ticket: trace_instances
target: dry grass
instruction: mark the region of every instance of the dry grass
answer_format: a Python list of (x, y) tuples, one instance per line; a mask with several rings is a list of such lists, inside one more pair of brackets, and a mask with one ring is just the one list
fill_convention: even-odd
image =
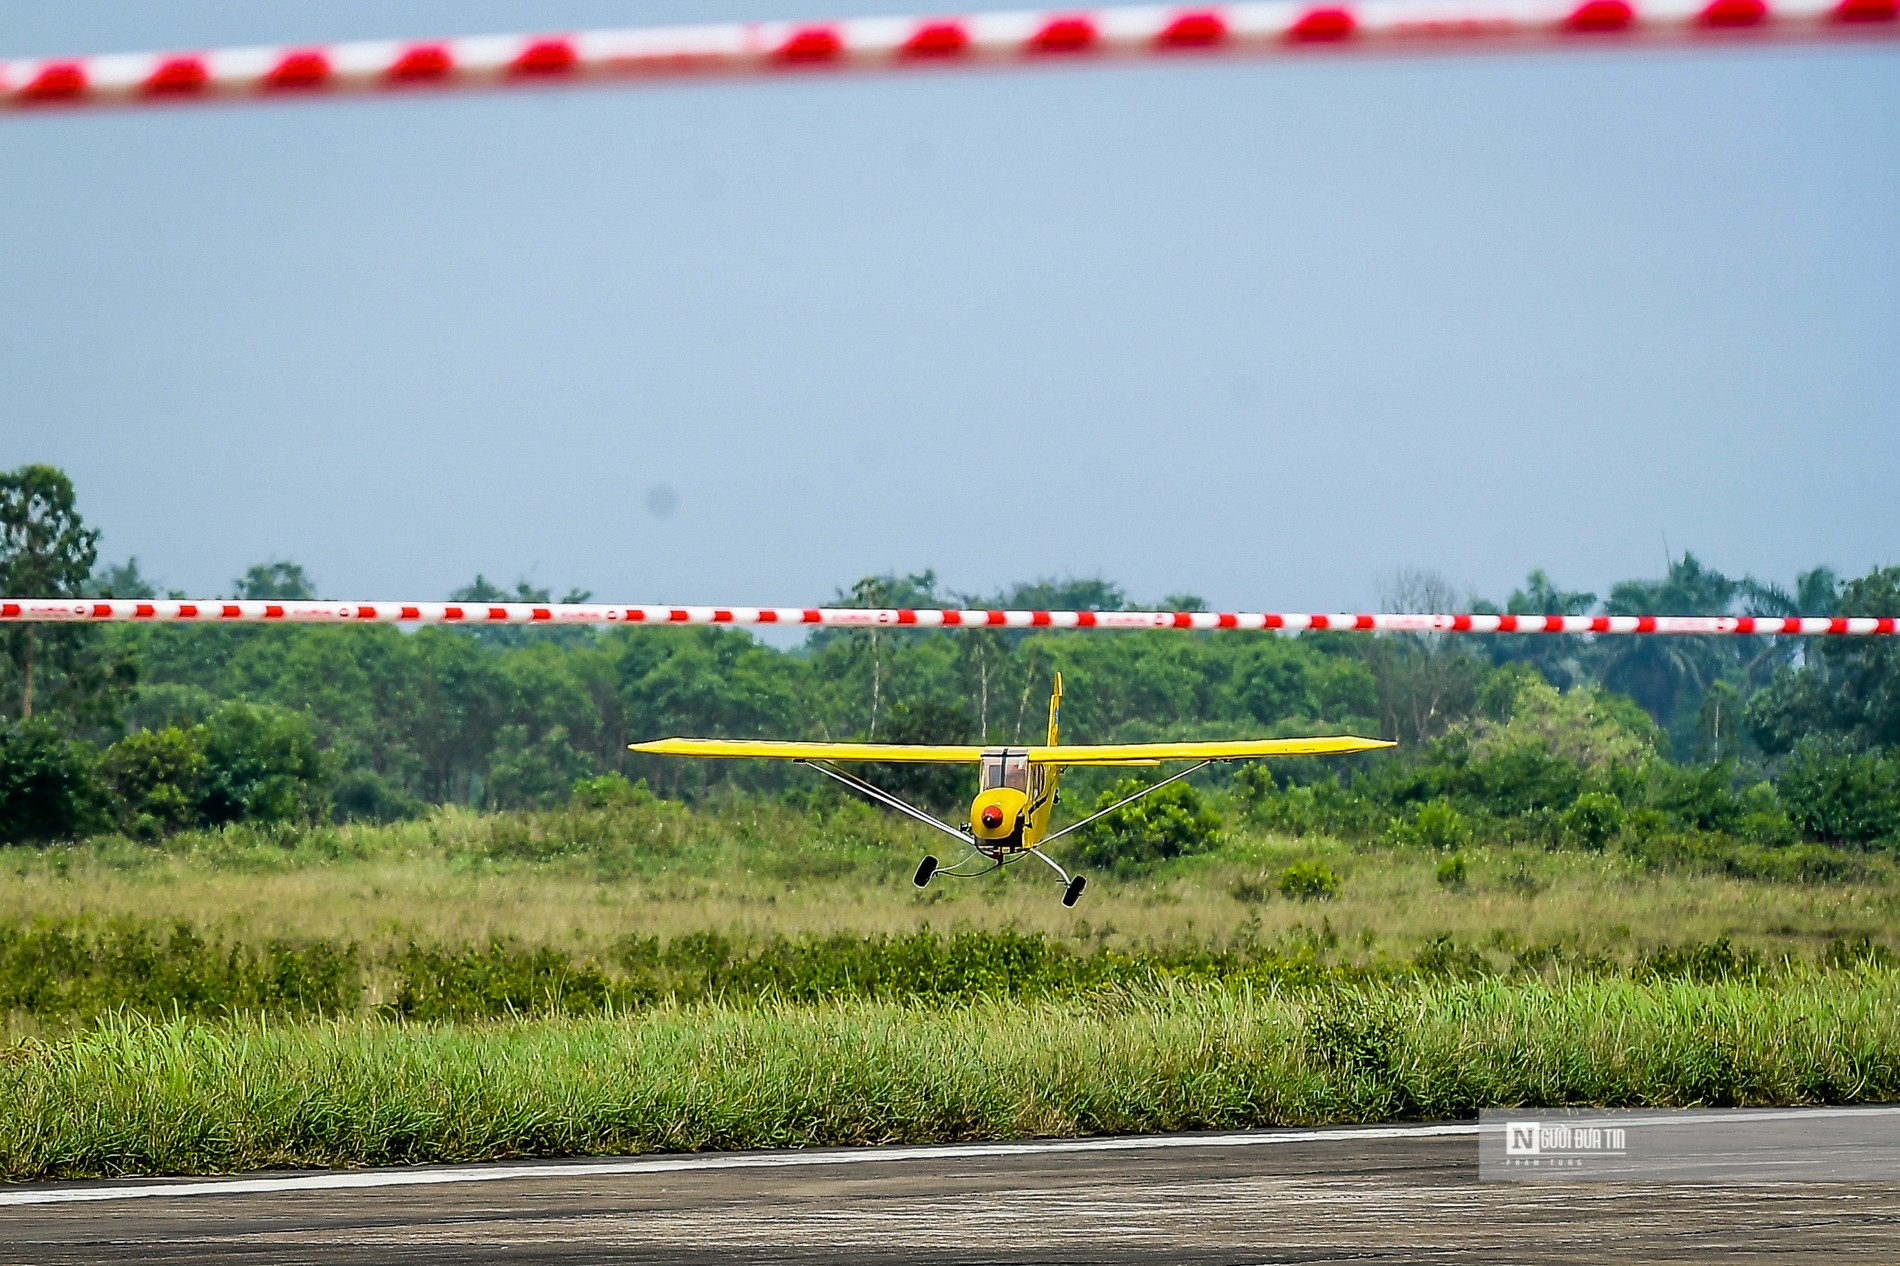
[[(145, 846), (117, 840), (11, 856), (0, 870), (0, 920), (133, 917), (184, 922), (230, 936), (464, 943), (498, 937), (570, 948), (633, 934), (668, 936), (714, 928), (744, 936), (1002, 927), (1110, 944), (1322, 937), (1340, 959), (1409, 954), (1430, 938), (1449, 934), (1465, 945), (1551, 945), (1623, 958), (1653, 947), (1727, 936), (1739, 943), (1809, 957), (1830, 939), (1861, 936), (1900, 947), (1900, 889), (1889, 866), (1874, 865), (1858, 882), (1803, 885), (1650, 870), (1621, 856), (1511, 848), (1471, 850), (1466, 884), (1449, 888), (1435, 880), (1436, 854), (1238, 833), (1220, 850), (1134, 877), (1098, 874), (1079, 908), (1063, 909), (1053, 876), (1030, 862), (974, 883), (939, 882), (920, 894), (908, 882), (917, 857), (936, 846), (921, 830), (853, 810), (816, 820), (769, 805), (740, 805), (697, 815), (663, 805), (633, 821), (570, 815), (488, 818), (450, 812), (424, 822), (273, 837), (236, 831)], [(1344, 878), (1335, 899), (1302, 903), (1273, 894), (1273, 881), (1287, 864), (1305, 858), (1320, 858)]]

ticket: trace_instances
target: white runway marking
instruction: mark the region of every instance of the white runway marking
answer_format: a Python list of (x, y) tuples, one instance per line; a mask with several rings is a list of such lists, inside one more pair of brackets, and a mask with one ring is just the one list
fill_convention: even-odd
[[(1478, 1136), (1479, 1123), (1468, 1121), (1416, 1125), (1046, 1140), (1031, 1142), (697, 1154), (549, 1164), (492, 1162), (476, 1165), (315, 1173), (257, 1178), (204, 1179), (135, 1184), (0, 1190), (0, 1207), (294, 1192), (429, 1186), (549, 1178), (586, 1178), (719, 1170), (841, 1166), (935, 1159), (975, 1159), (1176, 1149), (1253, 1147), (1297, 1143), (1370, 1141), (1402, 1138)], [(1900, 1114), (1900, 1106), (1841, 1108), (1734, 1110), (1722, 1113), (1724, 1123)], [(1671, 1122), (1671, 1116), (1629, 1115), (1618, 1120), (1633, 1125)]]
[(1301, 1142), (1375, 1140), (1410, 1137), (1478, 1135), (1476, 1121), (1411, 1126), (1334, 1128), (1318, 1130), (1051, 1140), (1020, 1143), (973, 1144), (729, 1154), (716, 1153), (559, 1164), (491, 1163), (454, 1167), (333, 1172), (248, 1179), (238, 1178), (125, 1185), (27, 1189), (0, 1192), (0, 1206), (13, 1206), (291, 1192), (425, 1186), (560, 1177), (574, 1178), (655, 1174), (697, 1170), (758, 1169), (865, 1164), (937, 1158), (974, 1159), (1053, 1154), (1258, 1146)]

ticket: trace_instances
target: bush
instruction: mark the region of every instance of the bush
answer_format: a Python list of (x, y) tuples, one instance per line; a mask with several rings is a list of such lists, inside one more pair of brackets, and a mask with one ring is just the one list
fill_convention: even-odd
[(405, 791), (399, 783), (368, 769), (356, 768), (348, 771), (336, 781), (332, 798), (336, 815), (340, 820), (388, 823), (421, 817), (428, 812), (428, 804)]
[(1900, 842), (1900, 756), (1888, 751), (1854, 751), (1837, 740), (1806, 740), (1798, 744), (1777, 789), (1794, 826), (1817, 840), (1859, 845)]
[(1746, 811), (1742, 799), (1733, 792), (1734, 770), (1730, 764), (1722, 762), (1696, 767), (1679, 767), (1655, 760), (1646, 769), (1652, 802), (1680, 826), (1693, 830), (1731, 833), (1737, 829)]
[(577, 779), (585, 775), (594, 764), (588, 756), (575, 747), (565, 726), (553, 725), (537, 737), (524, 725), (508, 725), (498, 730), (487, 781), (486, 796), (490, 808), (555, 808), (568, 796)]
[(1900, 960), (1884, 945), (1873, 941), (1864, 933), (1850, 938), (1838, 937), (1829, 942), (1820, 959), (1824, 966), (1837, 970), (1891, 970), (1900, 965)]
[(98, 782), (95, 755), (87, 745), (67, 740), (39, 721), (20, 724), (0, 722), (0, 842), (47, 841), (73, 839), (103, 823), (106, 794)]
[(1756, 977), (1765, 969), (1761, 953), (1748, 947), (1737, 948), (1724, 936), (1712, 942), (1669, 947), (1643, 956), (1634, 972), (1637, 978), (1690, 980), (1705, 983)]
[(314, 821), (328, 816), (329, 803), (324, 792), (325, 765), (307, 714), (269, 706), (231, 702), (220, 707), (204, 726), (206, 773), (202, 812), (207, 823)]
[(117, 798), (122, 828), (137, 837), (147, 839), (200, 825), (208, 770), (203, 726), (186, 729), (171, 727), (156, 731), (140, 730), (108, 747), (101, 760), (102, 776)]
[(1301, 861), (1288, 866), (1280, 875), (1277, 886), (1283, 896), (1303, 901), (1329, 899), (1337, 893), (1341, 882), (1339, 876), (1323, 863), (1316, 861)]
[(273, 939), (260, 945), (208, 940), (189, 926), (164, 927), (123, 922), (102, 925), (80, 922), (0, 925), (0, 1010), (21, 1012), (48, 1019), (84, 1019), (112, 1010), (129, 1009), (157, 1015), (177, 1012), (205, 1016), (250, 1012), (288, 1017), (346, 1012), (360, 1005), (363, 961), (355, 944), (322, 941), (296, 943)]
[[(1192, 785), (1178, 781), (1098, 820), (1078, 833), (1081, 837), (1080, 859), (1086, 864), (1125, 870), (1185, 855), (1207, 851), (1218, 845), (1221, 820), (1204, 802)], [(1123, 779), (1103, 793), (1094, 808), (1097, 812), (1138, 791), (1142, 784), (1133, 779)]]
[(1235, 776), (1235, 786), (1246, 819), (1267, 829), (1298, 837), (1315, 835), (1366, 836), (1376, 834), (1389, 818), (1389, 812), (1371, 797), (1347, 787), (1329, 775), (1314, 783), (1279, 790), (1264, 765), (1247, 765)]
[(1539, 810), (1557, 810), (1573, 802), (1585, 781), (1586, 771), (1577, 764), (1522, 743), (1505, 746), (1471, 761), (1464, 776), (1486, 809), (1501, 816), (1524, 814)]
[(1863, 869), (1854, 856), (1824, 845), (1810, 843), (1769, 847), (1746, 845), (1735, 848), (1727, 858), (1724, 869), (1737, 877), (1798, 884), (1840, 882), (1854, 879)]
[(1623, 804), (1615, 796), (1602, 792), (1586, 792), (1578, 797), (1560, 819), (1565, 832), (1592, 850), (1599, 850), (1622, 829), (1625, 819)]
[(397, 984), (394, 998), (383, 1007), (387, 1013), (409, 1020), (433, 1021), (460, 1018), (567, 1012), (586, 1013), (600, 1010), (610, 1002), (610, 985), (598, 966), (575, 963), (558, 950), (497, 941), (487, 945), (444, 949), (411, 944), (396, 958)]
[(1473, 832), (1468, 819), (1448, 800), (1441, 798), (1423, 804), (1410, 818), (1395, 819), (1388, 834), (1394, 843), (1424, 847), (1444, 851), (1454, 850), (1470, 842)]
[(1742, 801), (1745, 811), (1735, 833), (1749, 843), (1769, 847), (1791, 846), (1797, 839), (1796, 830), (1772, 784), (1764, 782), (1755, 784), (1742, 794)]
[(1467, 863), (1463, 855), (1455, 854), (1438, 863), (1434, 873), (1436, 881), (1443, 886), (1454, 889), (1462, 889), (1467, 883)]
[(572, 803), (588, 809), (603, 809), (628, 805), (641, 805), (652, 804), (658, 799), (650, 790), (644, 778), (634, 783), (616, 772), (603, 775), (575, 780), (572, 789)]

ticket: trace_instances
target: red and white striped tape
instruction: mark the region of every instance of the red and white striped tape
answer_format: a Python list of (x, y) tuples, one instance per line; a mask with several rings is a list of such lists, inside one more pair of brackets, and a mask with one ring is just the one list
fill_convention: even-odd
[(1631, 616), (1460, 614), (1350, 614), (1231, 612), (981, 610), (869, 608), (799, 608), (507, 603), (494, 604), (244, 600), (40, 599), (0, 599), (0, 622), (131, 623), (393, 623), (463, 625), (708, 625), (753, 626), (1064, 629), (1141, 630), (1145, 629), (1499, 633), (1597, 634), (1893, 636), (1900, 633), (1900, 620), (1890, 617)]
[(1082, 10), (1001, 12), (959, 17), (893, 17), (805, 23), (777, 22), (188, 51), (0, 61), (0, 108), (157, 104), (223, 99), (289, 98), (606, 80), (643, 81), (767, 75), (793, 71), (870, 71), (1218, 54), (1291, 55), (1326, 50), (1394, 53), (1568, 47), (1602, 49), (1685, 43), (1750, 44), (1895, 37), (1900, 34), (1900, 0), (1374, 0), (1368, 3), (1244, 3), (1198, 7), (1132, 6)]

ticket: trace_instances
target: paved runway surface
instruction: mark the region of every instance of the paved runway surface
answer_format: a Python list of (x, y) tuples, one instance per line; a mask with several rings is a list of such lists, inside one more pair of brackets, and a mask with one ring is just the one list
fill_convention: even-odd
[(251, 1175), (243, 1179), (69, 1184), (0, 1189), (0, 1261), (17, 1262), (672, 1263), (808, 1262), (1047, 1263), (1293, 1263), (1454, 1261), (1492, 1263), (1900, 1262), (1900, 1187), (1799, 1185), (1693, 1186), (1478, 1182), (1475, 1129), (1458, 1125), (949, 1148), (907, 1148), (542, 1163), (316, 1175)]

